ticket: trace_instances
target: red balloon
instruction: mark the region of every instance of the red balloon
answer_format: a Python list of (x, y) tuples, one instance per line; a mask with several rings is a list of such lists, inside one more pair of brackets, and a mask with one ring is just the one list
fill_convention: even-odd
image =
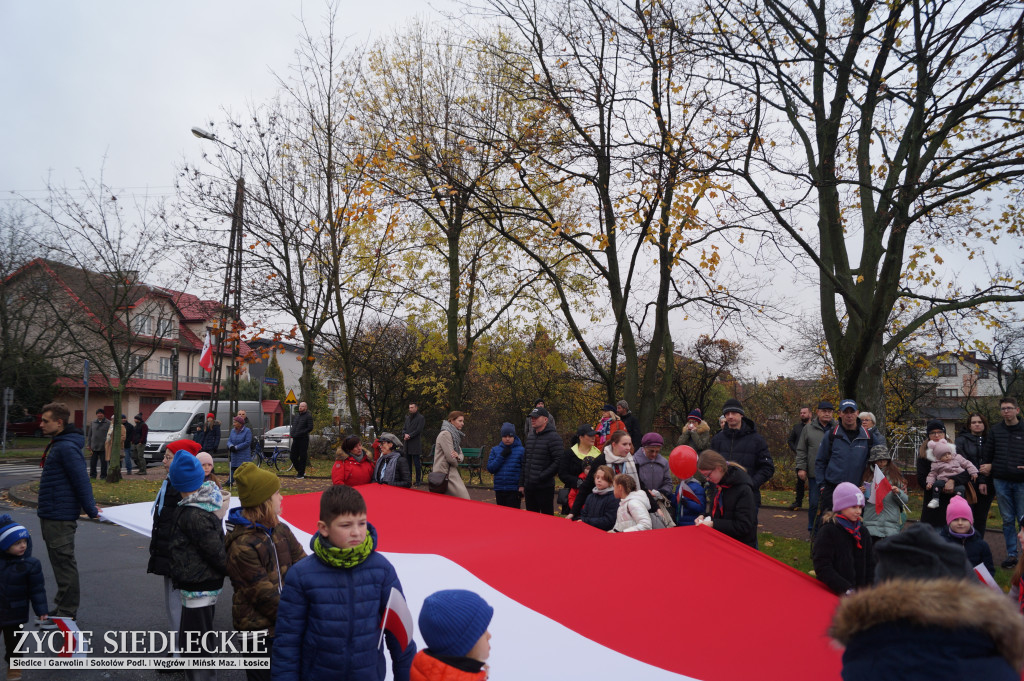
[(686, 445), (681, 445), (673, 449), (670, 455), (669, 462), (670, 468), (675, 475), (681, 480), (686, 480), (695, 474), (697, 470), (698, 453), (691, 447)]

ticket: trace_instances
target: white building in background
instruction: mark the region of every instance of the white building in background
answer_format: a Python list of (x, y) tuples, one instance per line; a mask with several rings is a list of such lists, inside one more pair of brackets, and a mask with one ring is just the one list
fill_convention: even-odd
[[(269, 356), (258, 363), (250, 363), (247, 367), (252, 380), (263, 381), (271, 357), (276, 355), (283, 375), (285, 392), (292, 390), (298, 399), (300, 395), (300, 381), (302, 373), (301, 358), (303, 354), (303, 345), (289, 341), (266, 339), (255, 339), (248, 342), (254, 353), (259, 356), (265, 351)], [(325, 375), (321, 361), (323, 354), (314, 350), (317, 361), (314, 365), (314, 369), (328, 392), (328, 407), (339, 422), (352, 423), (348, 414), (343, 381), (339, 377)], [(285, 407), (286, 414), (289, 409)]]

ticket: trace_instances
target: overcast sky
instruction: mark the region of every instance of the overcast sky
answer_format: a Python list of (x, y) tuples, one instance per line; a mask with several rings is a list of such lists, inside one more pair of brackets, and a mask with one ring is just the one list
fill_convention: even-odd
[[(5, 104), (0, 109), (0, 199), (11, 200), (13, 191), (36, 198), (42, 195), (49, 175), (57, 185), (78, 186), (78, 170), (95, 179), (104, 165), (106, 183), (132, 193), (171, 194), (175, 167), (185, 157), (198, 158), (205, 143), (189, 134), (190, 127), (222, 119), (221, 110), (244, 111), (248, 102), (266, 99), (277, 89), (273, 71), (285, 75), (298, 44), (299, 18), (304, 12), (314, 29), (325, 10), (321, 0), (300, 2), (257, 0), (177, 0), (169, 2), (54, 0), (0, 0), (0, 92)], [(430, 16), (430, 6), (422, 0), (377, 0), (373, 2), (341, 0), (339, 27), (356, 42), (386, 34), (412, 16)]]

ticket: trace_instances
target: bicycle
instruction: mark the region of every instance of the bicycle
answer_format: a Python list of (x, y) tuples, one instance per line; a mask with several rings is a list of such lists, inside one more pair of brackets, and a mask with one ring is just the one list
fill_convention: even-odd
[(263, 450), (253, 455), (253, 461), (258, 466), (274, 467), (279, 472), (287, 472), (292, 470), (294, 465), (290, 457), (290, 451), (275, 447), (269, 455)]

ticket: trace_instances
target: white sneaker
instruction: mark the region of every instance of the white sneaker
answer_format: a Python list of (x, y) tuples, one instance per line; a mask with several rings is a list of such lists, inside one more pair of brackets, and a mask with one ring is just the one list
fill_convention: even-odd
[(939, 500), (938, 498), (934, 498), (927, 504), (927, 508), (931, 509), (935, 509), (939, 508), (940, 504)]

